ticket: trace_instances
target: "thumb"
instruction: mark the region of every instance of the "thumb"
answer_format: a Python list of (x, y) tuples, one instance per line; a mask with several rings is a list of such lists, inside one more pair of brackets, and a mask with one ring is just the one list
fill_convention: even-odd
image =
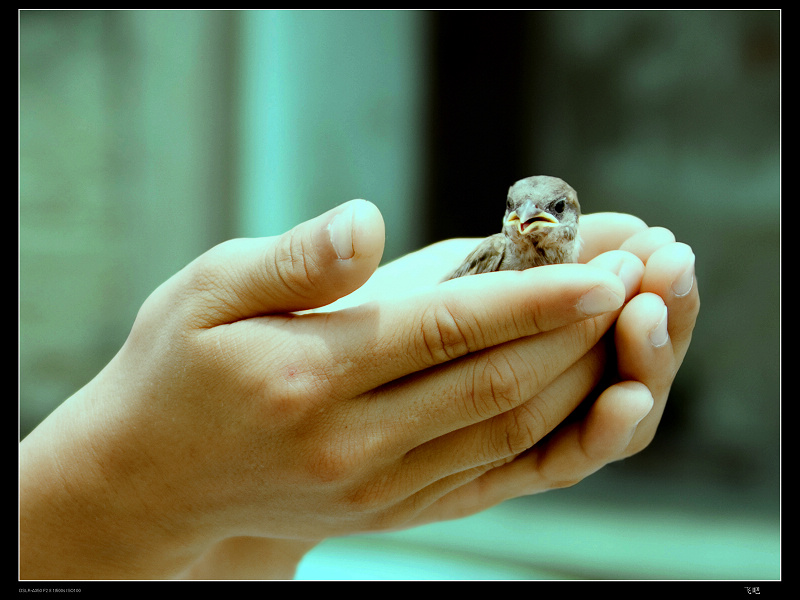
[(210, 325), (223, 323), (265, 314), (304, 310), (324, 306), (350, 293), (365, 283), (378, 266), (383, 252), (385, 231), (382, 217), (376, 206), (366, 200), (352, 200), (295, 227), (283, 234), (267, 238), (237, 239), (219, 245), (204, 256), (214, 255), (196, 267), (204, 271), (202, 278), (205, 283), (202, 304), (209, 310)]

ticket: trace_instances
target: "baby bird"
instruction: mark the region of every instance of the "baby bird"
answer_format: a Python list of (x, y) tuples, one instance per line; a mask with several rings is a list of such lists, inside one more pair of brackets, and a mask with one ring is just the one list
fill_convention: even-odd
[(533, 176), (518, 181), (509, 188), (502, 231), (485, 239), (446, 280), (463, 276), (503, 270), (520, 270), (543, 265), (561, 263), (572, 263), (577, 261), (581, 243), (578, 228), (580, 209), (576, 191), (560, 178), (547, 176)]

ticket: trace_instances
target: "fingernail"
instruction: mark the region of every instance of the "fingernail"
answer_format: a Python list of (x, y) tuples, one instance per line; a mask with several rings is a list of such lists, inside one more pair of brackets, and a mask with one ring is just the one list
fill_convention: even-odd
[(353, 258), (355, 253), (353, 245), (353, 223), (354, 209), (351, 205), (334, 217), (328, 226), (330, 240), (336, 254), (339, 259), (344, 260)]
[(608, 287), (600, 285), (592, 288), (583, 294), (578, 302), (578, 307), (585, 315), (590, 316), (601, 314), (615, 310), (622, 306), (624, 299)]
[(672, 283), (672, 290), (676, 297), (681, 297), (686, 296), (692, 289), (694, 281), (694, 256), (692, 259), (690, 266)]
[(662, 316), (657, 325), (649, 332), (649, 338), (652, 345), (657, 348), (665, 345), (669, 340), (667, 327), (668, 323), (668, 313), (666, 305), (663, 310)]

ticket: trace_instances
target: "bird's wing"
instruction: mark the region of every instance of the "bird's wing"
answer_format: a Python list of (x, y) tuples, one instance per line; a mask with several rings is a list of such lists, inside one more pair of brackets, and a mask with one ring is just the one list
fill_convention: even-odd
[(488, 237), (484, 240), (467, 256), (463, 262), (446, 280), (452, 279), (466, 275), (470, 275), (496, 271), (499, 269), (505, 255), (507, 238), (502, 232)]

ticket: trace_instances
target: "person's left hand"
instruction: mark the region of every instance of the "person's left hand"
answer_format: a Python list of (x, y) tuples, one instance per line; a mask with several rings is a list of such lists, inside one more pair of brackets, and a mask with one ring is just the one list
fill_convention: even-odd
[[(614, 269), (622, 253), (632, 253), (645, 264), (645, 272), (637, 293), (622, 309), (615, 327), (616, 362), (606, 366), (614, 383), (601, 391), (584, 419), (569, 424), (509, 462), (489, 469), (479, 477), (442, 498), (415, 519), (413, 525), (465, 516), (478, 512), (508, 499), (576, 484), (609, 463), (632, 456), (647, 447), (654, 437), (662, 416), (671, 387), (689, 347), (700, 305), (699, 293), (695, 275), (695, 257), (690, 247), (677, 241), (669, 230), (659, 227), (648, 227), (635, 216), (614, 213), (599, 213), (582, 216), (581, 231), (584, 243), (580, 262)], [(605, 351), (601, 341), (585, 360), (574, 365), (537, 396), (516, 410), (542, 410), (583, 388), (574, 384), (582, 378), (578, 373), (591, 361), (597, 367), (604, 365)], [(443, 261), (456, 263), (475, 244), (475, 240), (450, 240), (435, 247)], [(370, 288), (366, 286), (357, 294), (365, 294)], [(406, 265), (409, 271), (415, 271), (414, 265)]]

